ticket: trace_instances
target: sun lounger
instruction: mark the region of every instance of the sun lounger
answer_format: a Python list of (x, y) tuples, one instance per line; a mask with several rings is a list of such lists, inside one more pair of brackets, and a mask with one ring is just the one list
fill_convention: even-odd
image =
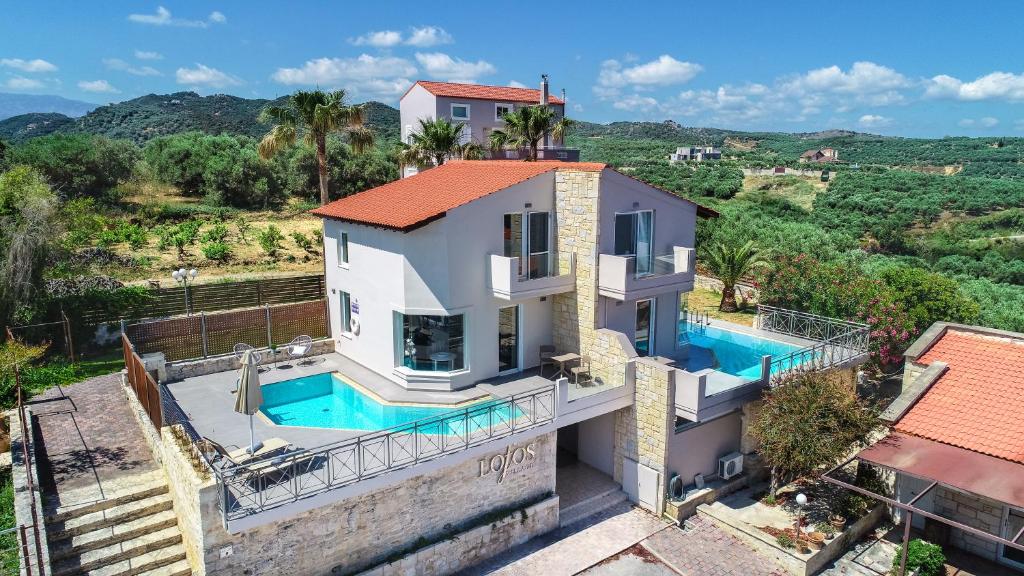
[(267, 457), (282, 451), (290, 446), (289, 442), (283, 439), (274, 437), (263, 441), (261, 445), (254, 453), (250, 454), (248, 448), (240, 447), (230, 451), (222, 445), (208, 438), (204, 438), (204, 441), (208, 442), (220, 456), (227, 460), (233, 466), (242, 466), (249, 462), (252, 462)]

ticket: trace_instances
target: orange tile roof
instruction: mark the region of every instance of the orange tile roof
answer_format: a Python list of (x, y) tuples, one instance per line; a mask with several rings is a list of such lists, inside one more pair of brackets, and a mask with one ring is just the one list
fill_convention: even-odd
[(960, 330), (950, 327), (917, 361), (923, 365), (942, 360), (949, 368), (894, 426), (898, 431), (1024, 464), (1024, 338), (1015, 339)]
[(441, 166), (422, 171), (417, 174), (343, 198), (311, 211), (314, 215), (404, 231), (409, 231), (444, 216), (447, 211), (539, 175), (559, 169), (567, 170), (600, 171), (607, 167), (603, 163), (544, 161), (530, 162), (502, 160), (480, 160), (476, 161), (449, 161)]
[[(420, 85), (436, 96), (490, 100), (502, 102), (519, 102), (535, 104), (540, 102), (540, 89), (455, 83), (418, 80), (413, 86)], [(549, 104), (565, 104), (562, 99), (553, 95), (549, 94)]]

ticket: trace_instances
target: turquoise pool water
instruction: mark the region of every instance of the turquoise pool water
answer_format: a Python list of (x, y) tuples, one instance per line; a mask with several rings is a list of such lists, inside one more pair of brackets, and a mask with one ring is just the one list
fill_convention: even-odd
[[(419, 420), (456, 412), (451, 408), (443, 408), (391, 405), (382, 404), (348, 384), (337, 373), (325, 373), (262, 386), (263, 402), (259, 410), (277, 425), (331, 428), (374, 431), (393, 427)], [(462, 418), (438, 422), (438, 434), (461, 434), (464, 426)], [(479, 410), (486, 420), (487, 402), (481, 402), (472, 406), (474, 412)], [(509, 415), (509, 406), (499, 406), (494, 409), (497, 418)]]
[(742, 333), (722, 329), (712, 326), (698, 328), (691, 326), (687, 331), (685, 323), (681, 323), (681, 335), (684, 331), (691, 345), (690, 354), (687, 364), (687, 370), (692, 371), (711, 368), (740, 377), (756, 379), (761, 377), (761, 357), (768, 354), (777, 357), (799, 350), (799, 346)]

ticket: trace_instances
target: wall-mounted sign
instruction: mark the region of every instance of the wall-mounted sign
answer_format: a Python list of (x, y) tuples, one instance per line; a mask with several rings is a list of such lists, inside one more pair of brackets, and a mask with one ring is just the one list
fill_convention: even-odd
[(351, 315), (359, 315), (359, 302), (358, 298), (351, 298), (350, 303), (350, 307)]
[(479, 467), (478, 476), (482, 478), (494, 474), (498, 484), (502, 483), (508, 473), (531, 469), (536, 458), (536, 443), (532, 442), (525, 445), (517, 446), (509, 445), (504, 452), (480, 459), (478, 463)]

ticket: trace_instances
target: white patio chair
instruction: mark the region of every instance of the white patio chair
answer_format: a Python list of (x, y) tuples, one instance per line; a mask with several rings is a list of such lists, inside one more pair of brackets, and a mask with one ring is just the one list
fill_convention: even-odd
[(311, 337), (307, 335), (300, 335), (291, 341), (285, 348), (289, 358), (294, 359), (299, 359), (304, 357), (311, 351), (313, 343)]
[(256, 365), (260, 364), (262, 360), (262, 356), (260, 352), (252, 346), (245, 343), (237, 343), (233, 349), (233, 354), (241, 361), (245, 351), (250, 350), (253, 352), (253, 359)]

